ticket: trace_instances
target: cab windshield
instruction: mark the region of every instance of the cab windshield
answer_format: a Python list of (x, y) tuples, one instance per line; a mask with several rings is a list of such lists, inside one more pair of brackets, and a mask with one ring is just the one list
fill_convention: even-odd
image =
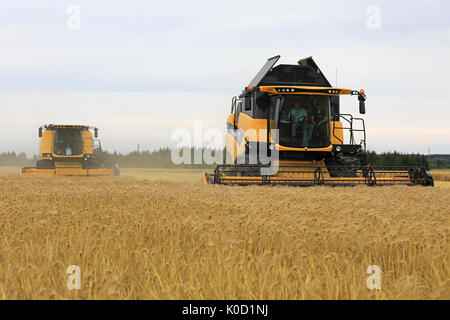
[(271, 129), (279, 129), (279, 144), (283, 146), (292, 147), (310, 147), (315, 148), (326, 147), (330, 145), (330, 119), (329, 121), (330, 99), (328, 96), (285, 95), (271, 96), (270, 107), (270, 120)]
[(65, 128), (55, 129), (54, 140), (54, 153), (57, 155), (62, 155), (67, 156), (78, 155), (82, 154), (82, 140), (81, 131), (78, 129)]

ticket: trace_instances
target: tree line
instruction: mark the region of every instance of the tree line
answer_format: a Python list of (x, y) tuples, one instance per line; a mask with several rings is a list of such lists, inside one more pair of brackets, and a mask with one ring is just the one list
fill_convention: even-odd
[(420, 154), (405, 154), (397, 152), (387, 152), (378, 154), (374, 151), (368, 151), (367, 156), (370, 163), (375, 166), (422, 166), (429, 170), (430, 170), (431, 166), (429, 161), (426, 155)]
[[(121, 168), (213, 168), (217, 164), (206, 164), (202, 156), (200, 163), (195, 164), (175, 164), (172, 160), (172, 150), (168, 148), (162, 148), (155, 151), (131, 152), (126, 154), (96, 150), (96, 156), (107, 166), (112, 166), (117, 163)], [(441, 168), (450, 167), (450, 155), (434, 155), (428, 156), (421, 154), (407, 154), (396, 152), (389, 152), (377, 154), (374, 150), (367, 153), (368, 159), (373, 165), (380, 166), (423, 166), (428, 169), (433, 168)], [(23, 153), (8, 152), (0, 154), (0, 166), (34, 166), (36, 162), (37, 157), (29, 158)], [(222, 157), (222, 163), (225, 163), (225, 151), (218, 150), (196, 149), (192, 148), (188, 150), (192, 163), (195, 157), (195, 153), (203, 154), (206, 150), (214, 156)], [(441, 161), (438, 159), (446, 159)]]
[[(201, 162), (197, 164), (189, 164), (190, 163), (194, 163), (195, 152), (203, 154), (206, 149), (199, 149), (191, 148), (185, 151), (190, 152), (190, 158), (192, 162), (177, 164), (172, 161), (172, 149), (168, 148), (162, 148), (155, 151), (142, 151), (140, 152), (136, 151), (125, 154), (118, 153), (116, 152), (110, 153), (106, 151), (97, 150), (95, 151), (96, 157), (108, 167), (112, 166), (117, 163), (122, 168), (192, 168), (190, 169), (199, 168), (211, 168), (215, 167), (215, 164), (207, 164), (204, 162), (202, 156)], [(210, 151), (214, 152), (219, 152), (221, 151)]]
[(450, 170), (450, 154), (433, 154), (428, 156), (428, 159), (432, 167), (437, 168), (442, 168), (440, 169), (449, 168)]
[(24, 153), (6, 152), (8, 153), (0, 153), (0, 166), (12, 166), (19, 167), (34, 166), (36, 163), (37, 157), (35, 156), (32, 158), (27, 158), (26, 154)]

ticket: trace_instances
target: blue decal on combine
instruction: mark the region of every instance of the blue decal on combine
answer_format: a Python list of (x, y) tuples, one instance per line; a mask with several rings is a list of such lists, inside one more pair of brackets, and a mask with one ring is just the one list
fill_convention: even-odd
[(244, 137), (244, 136), (243, 132), (239, 129), (235, 129), (232, 125), (227, 124), (227, 133), (228, 133), (234, 137), (237, 141), (239, 145)]

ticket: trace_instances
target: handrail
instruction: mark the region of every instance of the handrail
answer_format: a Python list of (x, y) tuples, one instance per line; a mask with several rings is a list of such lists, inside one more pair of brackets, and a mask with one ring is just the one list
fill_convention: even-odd
[[(336, 129), (345, 130), (349, 130), (349, 144), (352, 145), (356, 145), (355, 141), (354, 132), (363, 132), (364, 139), (361, 141), (360, 145), (363, 144), (363, 147), (365, 151), (366, 149), (366, 137), (365, 124), (364, 119), (360, 118), (354, 118), (353, 115), (349, 114), (341, 114), (337, 116), (338, 120), (334, 120), (333, 131), (333, 136), (343, 144), (344, 144), (344, 141), (339, 138), (336, 134), (335, 131)], [(355, 129), (353, 124), (354, 120), (361, 121), (362, 125), (362, 129)], [(341, 117), (343, 121), (345, 121), (348, 125), (348, 127), (343, 125), (341, 127), (335, 126), (336, 122), (341, 120)]]

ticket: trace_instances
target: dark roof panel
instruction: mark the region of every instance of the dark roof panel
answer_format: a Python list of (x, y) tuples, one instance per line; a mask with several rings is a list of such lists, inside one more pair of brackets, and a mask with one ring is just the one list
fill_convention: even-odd
[[(267, 70), (266, 65), (261, 70), (258, 74), (260, 81), (253, 83), (254, 86), (258, 85), (260, 86), (264, 85), (268, 86), (277, 85), (291, 85), (314, 86), (332, 87), (331, 85), (314, 61), (312, 57), (308, 57), (299, 61), (297, 65), (293, 65), (281, 64), (273, 68)], [(264, 76), (260, 75), (264, 70), (265, 72)]]

